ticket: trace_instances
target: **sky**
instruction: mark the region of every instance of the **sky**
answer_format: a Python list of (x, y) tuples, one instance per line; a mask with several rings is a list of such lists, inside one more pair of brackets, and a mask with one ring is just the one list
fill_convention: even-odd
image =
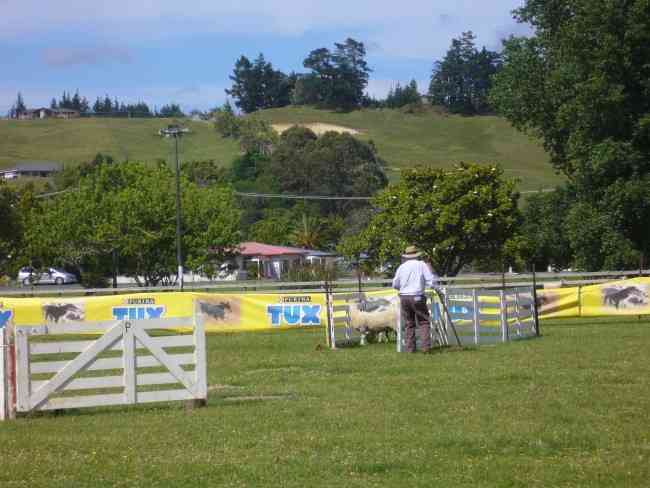
[(302, 62), (312, 49), (329, 47), (350, 37), (365, 43), (368, 63), (373, 70), (367, 90), (373, 96), (382, 98), (395, 83), (417, 79), (421, 93), (426, 91), (434, 62), (444, 57), (452, 39), (469, 30), (475, 33), (478, 45), (499, 51), (503, 37), (528, 34), (528, 27), (517, 23), (510, 12), (524, 0), (403, 0), (398, 2), (385, 0), (259, 0), (239, 1), (217, 0), (0, 0), (0, 114), (6, 114), (20, 90), (28, 107), (48, 106), (53, 97), (60, 98), (63, 91), (78, 91), (93, 103), (97, 96), (109, 95), (127, 103), (141, 100), (158, 107), (171, 102), (179, 103), (186, 111), (193, 109), (205, 110), (222, 104), (226, 98), (224, 90), (230, 86), (229, 76), (238, 57), (242, 54), (252, 59), (262, 52), (277, 70), (303, 72)]

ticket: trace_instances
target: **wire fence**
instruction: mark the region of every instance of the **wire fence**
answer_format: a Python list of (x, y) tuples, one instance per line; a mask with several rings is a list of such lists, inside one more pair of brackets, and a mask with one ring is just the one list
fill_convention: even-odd
[[(114, 288), (81, 288), (68, 285), (34, 285), (18, 289), (6, 287), (0, 289), (0, 296), (11, 297), (44, 296), (104, 295), (162, 292), (226, 292), (285, 293), (289, 291), (317, 293), (324, 293), (330, 290), (337, 292), (365, 292), (386, 289), (392, 287), (392, 279), (360, 279), (356, 278), (331, 281), (305, 281), (297, 282), (266, 280), (216, 281), (185, 281), (182, 290), (177, 285), (161, 286), (125, 286)], [(534, 286), (538, 287), (555, 288), (596, 284), (642, 276), (650, 276), (650, 270), (636, 270), (634, 271), (565, 272), (556, 273), (552, 272), (528, 273), (517, 274), (513, 273), (476, 273), (464, 274), (453, 277), (440, 277), (439, 282), (440, 286), (448, 286), (457, 289), (507, 289)]]

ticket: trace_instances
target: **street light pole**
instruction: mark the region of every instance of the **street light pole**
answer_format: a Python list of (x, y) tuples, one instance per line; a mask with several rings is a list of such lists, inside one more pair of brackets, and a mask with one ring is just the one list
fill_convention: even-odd
[(176, 236), (177, 272), (177, 280), (181, 291), (183, 290), (184, 284), (184, 276), (182, 256), (182, 243), (181, 239), (182, 231), (181, 206), (180, 164), (179, 161), (178, 144), (178, 140), (181, 136), (183, 131), (179, 127), (171, 125), (164, 129), (161, 129), (160, 134), (174, 137), (175, 143), (175, 161), (176, 165), (175, 169), (176, 183)]
[(180, 131), (174, 130), (176, 165), (176, 239), (177, 255), (178, 275), (178, 279), (180, 290), (183, 291), (184, 281), (184, 277), (181, 242), (181, 209), (180, 186), (180, 166), (178, 152), (178, 139), (180, 136)]

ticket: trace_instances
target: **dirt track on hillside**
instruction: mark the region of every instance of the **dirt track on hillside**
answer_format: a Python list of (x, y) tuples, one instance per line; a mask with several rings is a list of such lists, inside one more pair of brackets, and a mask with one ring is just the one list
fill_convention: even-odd
[(346, 133), (354, 135), (360, 134), (360, 131), (355, 129), (338, 125), (323, 123), (306, 123), (302, 124), (272, 124), (272, 127), (280, 134), (294, 126), (299, 126), (308, 128), (318, 135), (320, 135), (331, 131), (341, 133)]

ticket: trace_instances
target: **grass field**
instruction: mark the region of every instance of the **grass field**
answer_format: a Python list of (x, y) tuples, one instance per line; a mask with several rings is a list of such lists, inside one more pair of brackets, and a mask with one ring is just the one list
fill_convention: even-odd
[[(174, 160), (174, 139), (163, 139), (156, 132), (174, 121), (167, 119), (82, 118), (81, 118), (68, 120), (46, 120), (26, 121), (0, 120), (0, 167), (5, 167), (21, 160), (45, 160), (73, 164), (90, 160), (99, 152), (112, 155), (117, 161), (126, 160), (155, 161), (159, 159)], [(185, 121), (181, 122), (192, 131), (182, 139), (180, 145), (180, 154), (183, 160), (214, 160), (228, 166), (240, 150), (236, 141), (219, 137), (216, 133), (211, 123)]]
[(208, 343), (210, 397), (208, 407), (187, 412), (177, 404), (148, 407), (102, 409), (38, 415), (0, 424), (1, 487), (200, 486), (365, 487), (369, 486), (522, 487), (645, 487), (650, 477), (650, 325), (647, 318), (543, 321), (543, 339), (430, 355), (398, 355), (390, 344), (332, 352), (318, 347), (323, 341), (322, 331), (304, 330), (285, 332), (210, 336)]
[[(461, 161), (487, 163), (500, 163), (505, 169), (507, 175), (520, 178), (522, 190), (552, 187), (561, 180), (548, 164), (548, 158), (539, 143), (513, 129), (504, 119), (489, 116), (481, 117), (446, 116), (432, 111), (418, 115), (409, 115), (396, 110), (365, 110), (343, 113), (300, 107), (266, 110), (257, 115), (275, 124), (322, 123), (346, 126), (360, 131), (359, 138), (376, 142), (380, 154), (388, 163), (392, 180), (398, 178), (400, 169), (418, 164), (431, 164), (437, 166), (448, 166)], [(154, 161), (160, 158), (171, 160), (173, 153), (172, 141), (161, 139), (157, 134), (158, 129), (167, 125), (171, 121), (158, 119), (119, 119), (86, 118), (69, 120), (14, 121), (0, 120), (0, 168), (21, 160), (51, 160), (74, 164), (92, 159), (97, 152), (111, 154), (118, 160), (124, 159)], [(194, 132), (183, 140), (181, 156), (184, 160), (213, 159), (228, 165), (238, 152), (238, 142), (217, 136), (211, 123), (199, 122), (185, 122)]]

